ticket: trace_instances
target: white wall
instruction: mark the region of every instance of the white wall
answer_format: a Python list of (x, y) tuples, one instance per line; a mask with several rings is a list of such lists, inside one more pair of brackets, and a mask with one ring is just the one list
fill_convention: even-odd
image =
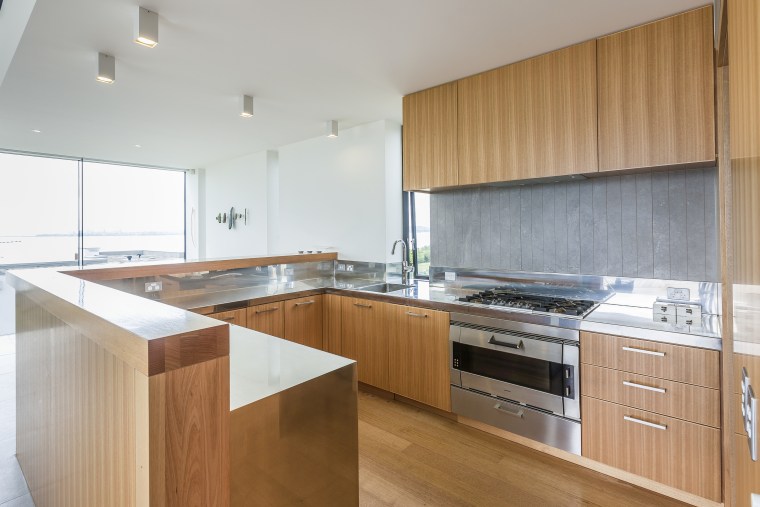
[(388, 262), (391, 258), (389, 253), (393, 239), (401, 238), (401, 140), (400, 125), (394, 122), (377, 121), (368, 124), (340, 131), (339, 138), (331, 139), (323, 136), (282, 147), (278, 151), (278, 204), (277, 237), (269, 247), (269, 253), (280, 253), (320, 247), (329, 247), (337, 250), (342, 258), (363, 261)]
[[(203, 244), (199, 250), (201, 256), (207, 258), (237, 257), (251, 255), (267, 254), (267, 152), (261, 152), (207, 167), (201, 175), (200, 182), (202, 187), (199, 211), (202, 224), (199, 233)], [(227, 224), (219, 224), (215, 218), (218, 213), (228, 212), (234, 205), (236, 212), (242, 213), (247, 207), (249, 216), (248, 225), (244, 225), (242, 219), (236, 225), (235, 229), (229, 230)]]

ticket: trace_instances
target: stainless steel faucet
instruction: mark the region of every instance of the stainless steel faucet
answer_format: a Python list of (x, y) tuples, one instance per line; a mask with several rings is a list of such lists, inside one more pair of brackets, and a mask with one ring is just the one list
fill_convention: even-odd
[(409, 265), (408, 260), (407, 250), (407, 246), (405, 241), (401, 239), (394, 241), (391, 252), (391, 256), (395, 254), (396, 247), (399, 242), (402, 246), (402, 284), (409, 285), (409, 273), (413, 271), (414, 267)]

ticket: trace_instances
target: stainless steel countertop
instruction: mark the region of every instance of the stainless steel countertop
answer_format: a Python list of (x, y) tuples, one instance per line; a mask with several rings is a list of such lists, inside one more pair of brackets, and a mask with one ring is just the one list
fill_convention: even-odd
[(489, 307), (459, 301), (457, 299), (474, 291), (463, 289), (451, 289), (417, 280), (412, 288), (384, 294), (362, 291), (361, 287), (378, 283), (378, 280), (365, 280), (337, 281), (331, 277), (289, 282), (274, 283), (246, 288), (207, 293), (162, 300), (162, 302), (185, 309), (194, 309), (248, 300), (253, 305), (256, 299), (328, 289), (340, 292), (345, 291), (348, 295), (381, 298), (392, 303), (424, 305), (427, 301), (434, 308), (465, 313), (475, 312), (494, 317), (559, 327), (697, 347), (721, 351), (720, 316), (703, 314), (703, 327), (679, 327), (655, 322), (652, 317), (652, 306), (656, 296), (613, 295), (583, 319), (545, 314), (513, 309)]

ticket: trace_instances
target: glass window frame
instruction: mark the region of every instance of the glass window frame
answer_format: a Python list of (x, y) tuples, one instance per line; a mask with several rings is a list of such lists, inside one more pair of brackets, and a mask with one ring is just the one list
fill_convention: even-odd
[(402, 194), (403, 218), (403, 236), (406, 240), (409, 252), (407, 261), (414, 267), (413, 278), (417, 280), (430, 280), (429, 275), (421, 275), (419, 271), (419, 262), (416, 221), (416, 200), (414, 197), (415, 191), (404, 191)]

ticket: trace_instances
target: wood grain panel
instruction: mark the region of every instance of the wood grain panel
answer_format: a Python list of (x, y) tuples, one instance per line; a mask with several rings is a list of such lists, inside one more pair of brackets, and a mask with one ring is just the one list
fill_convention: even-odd
[(123, 279), (204, 271), (214, 271), (283, 264), (330, 261), (337, 260), (338, 256), (337, 252), (327, 252), (318, 254), (292, 254), (211, 260), (207, 261), (183, 261), (175, 263), (163, 263), (152, 264), (148, 263), (136, 264), (132, 266), (106, 267), (96, 265), (74, 270), (66, 270), (61, 272), (78, 278), (91, 281)]
[(741, 390), (742, 368), (746, 368), (751, 380), (757, 383), (760, 379), (760, 356), (756, 356), (745, 354), (734, 353), (734, 364), (732, 384), (733, 393), (740, 394)]
[(393, 319), (398, 306), (364, 299), (341, 297), (342, 355), (357, 361), (358, 381), (386, 390), (390, 390), (389, 377), (389, 342), (391, 331), (396, 324)]
[(453, 186), (458, 185), (457, 84), (453, 82), (405, 96), (403, 102), (403, 190), (408, 191)]
[[(676, 382), (589, 365), (584, 365), (581, 377), (581, 392), (587, 396), (684, 420), (717, 428), (721, 427), (720, 408), (720, 390), (713, 389)], [(636, 386), (641, 386), (664, 390), (664, 392), (655, 391)], [(635, 385), (626, 385), (624, 382)]]
[[(720, 388), (720, 375), (719, 352), (708, 350), (643, 340), (639, 340), (610, 335), (581, 332), (581, 363), (609, 368), (716, 389)], [(623, 347), (636, 349), (632, 351), (623, 350)], [(645, 352), (649, 352), (663, 355), (653, 355)]]
[(244, 327), (248, 326), (247, 325), (247, 312), (245, 308), (240, 309), (213, 313), (207, 315), (208, 317), (223, 321), (232, 324)]
[[(721, 501), (720, 447), (720, 433), (718, 429), (663, 416), (583, 396), (582, 455), (601, 462), (689, 492), (717, 502)], [(661, 429), (625, 420), (624, 416), (666, 427)]]
[(459, 156), (459, 185), (526, 179), (592, 172), (597, 171), (596, 41), (583, 43), (460, 80), (458, 86)]
[(393, 310), (393, 326), (390, 331), (389, 352), (389, 386), (391, 391), (397, 394), (446, 411), (451, 411), (449, 364), (449, 313), (439, 311), (397, 306)]
[(736, 492), (735, 507), (751, 507), (752, 503), (751, 498), (752, 494), (760, 495), (760, 462), (752, 461), (749, 452), (746, 433), (745, 435), (734, 435), (734, 445), (736, 452)]
[(341, 305), (342, 297), (334, 294), (325, 294), (323, 298), (323, 350), (338, 355), (342, 355), (342, 325), (341, 321), (342, 317)]
[(247, 327), (254, 330), (277, 337), (284, 337), (284, 313), (283, 302), (276, 302), (274, 303), (252, 306), (247, 309)]
[(707, 6), (598, 39), (599, 161), (601, 171), (669, 165), (712, 164), (716, 159), (714, 93), (713, 26), (712, 6)]
[(322, 295), (315, 295), (307, 297), (288, 300), (283, 303), (284, 320), (283, 335), (285, 339), (311, 347), (321, 349), (323, 340), (323, 322)]
[(760, 158), (760, 139), (757, 134), (760, 130), (760, 62), (756, 49), (760, 46), (760, 6), (756, 0), (728, 0), (727, 10), (728, 15), (729, 84), (730, 106), (731, 153), (732, 160)]

